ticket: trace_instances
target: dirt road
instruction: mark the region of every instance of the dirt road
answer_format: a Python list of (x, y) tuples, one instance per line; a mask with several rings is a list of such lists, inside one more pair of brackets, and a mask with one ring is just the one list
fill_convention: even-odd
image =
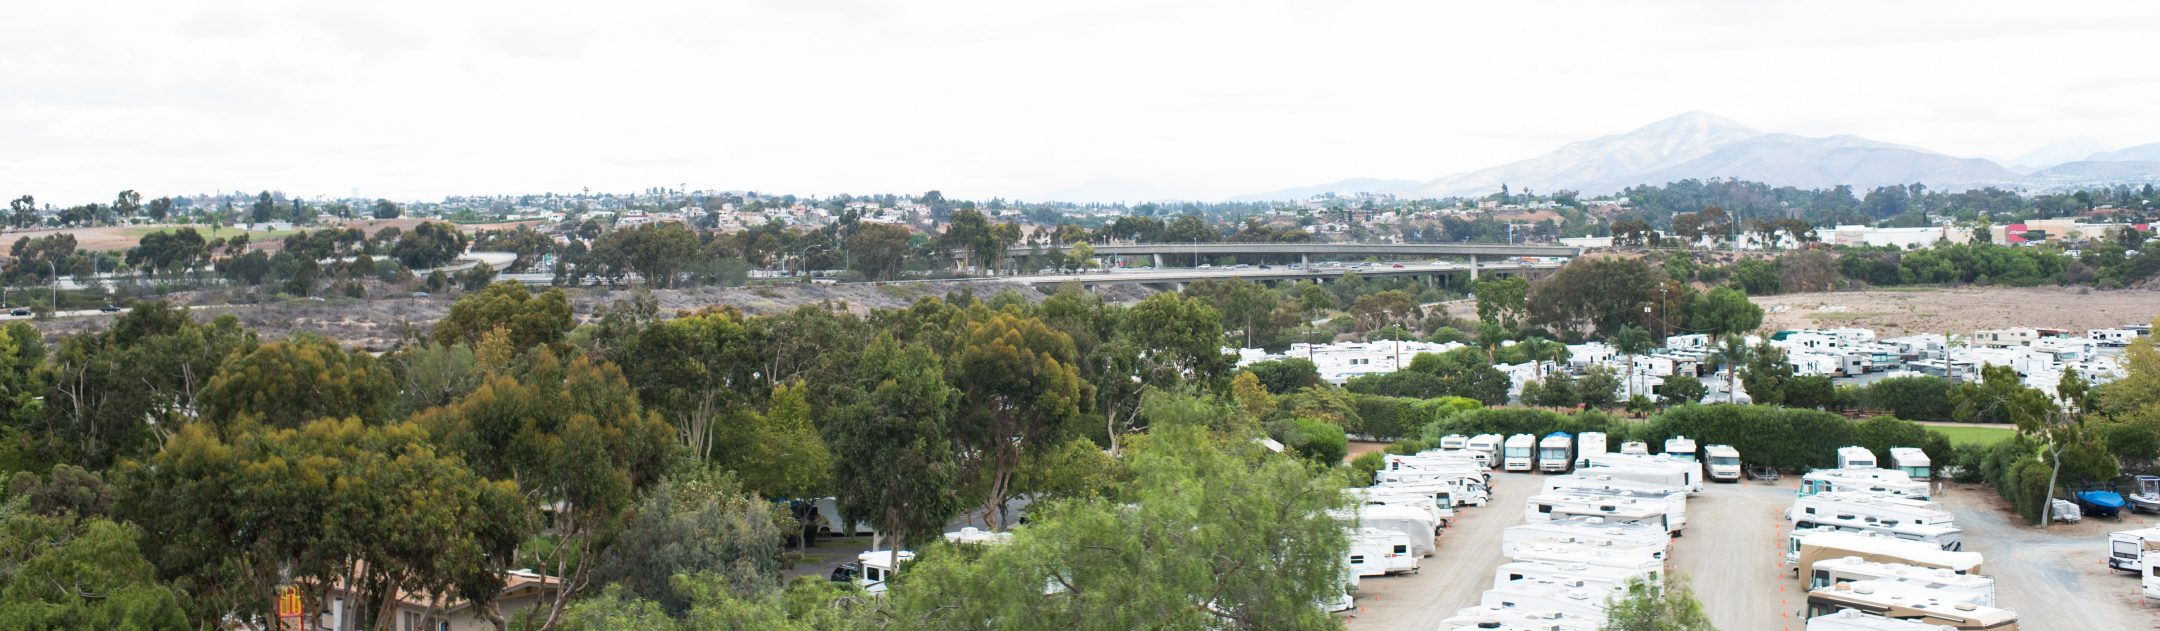
[(2146, 604), (2139, 593), (2139, 580), (2133, 575), (2109, 570), (2104, 564), (2108, 532), (2151, 526), (2152, 518), (2139, 516), (2116, 519), (2090, 517), (2077, 524), (2059, 524), (2045, 531), (2023, 525), (1992, 490), (1982, 486), (1950, 484), (1936, 499), (1955, 515), (1957, 525), (1964, 530), (1965, 549), (1984, 554), (1983, 572), (1996, 580), (1999, 605), (2019, 613), (2019, 628), (2028, 631), (2080, 631), (2096, 629), (2160, 629), (2160, 607)]
[(1435, 555), (1423, 560), (1420, 574), (1362, 578), (1357, 593), (1357, 606), (1345, 620), (1350, 629), (1397, 630), (1428, 630), (1460, 609), (1474, 605), (1490, 585), (1494, 573), (1503, 560), (1498, 548), (1505, 528), (1522, 523), (1524, 500), (1535, 493), (1543, 481), (1540, 475), (1500, 473), (1494, 476), (1495, 495), (1486, 507), (1463, 509), (1454, 525), (1445, 530)]
[(1804, 628), (1805, 624), (1798, 616), (1805, 607), (1805, 595), (1779, 562), (1787, 526), (1782, 514), (1794, 501), (1797, 479), (1790, 477), (1779, 483), (1746, 482), (1708, 485), (1704, 492), (1692, 496), (1688, 503), (1688, 527), (1683, 537), (1675, 540), (1671, 564), (1676, 575), (1685, 577), (1717, 628), (1729, 630), (1764, 629), (1776, 631)]

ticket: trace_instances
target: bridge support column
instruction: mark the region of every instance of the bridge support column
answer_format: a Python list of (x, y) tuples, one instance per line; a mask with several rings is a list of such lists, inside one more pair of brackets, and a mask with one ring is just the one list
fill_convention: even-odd
[(1152, 255), (1154, 268), (1159, 269), (1163, 268), (1165, 264), (1162, 256), (1159, 252)]
[(1479, 260), (1478, 256), (1473, 254), (1469, 256), (1470, 268), (1469, 279), (1474, 282), (1479, 279), (1479, 271), (1478, 266)]
[(1300, 254), (1301, 267), (1310, 269), (1309, 254)]

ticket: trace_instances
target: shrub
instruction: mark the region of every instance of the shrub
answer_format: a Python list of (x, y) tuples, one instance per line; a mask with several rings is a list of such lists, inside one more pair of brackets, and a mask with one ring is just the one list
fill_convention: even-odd
[(1342, 428), (1324, 421), (1300, 418), (1293, 420), (1289, 434), (1282, 442), (1298, 455), (1325, 466), (1332, 466), (1342, 463), (1347, 455), (1347, 437)]

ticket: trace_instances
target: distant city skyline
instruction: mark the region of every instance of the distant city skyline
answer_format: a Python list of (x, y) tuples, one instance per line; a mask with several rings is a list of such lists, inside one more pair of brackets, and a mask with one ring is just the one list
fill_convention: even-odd
[(638, 190), (655, 185), (822, 195), (940, 191), (957, 198), (1031, 198), (1096, 182), (1132, 182), (1183, 197), (1214, 199), (1361, 177), (1424, 180), (1536, 156), (1570, 142), (1622, 132), (1687, 111), (1706, 111), (1767, 131), (1819, 136), (1846, 134), (2005, 163), (2041, 147), (2083, 137), (2111, 149), (2160, 141), (2160, 81), (2147, 46), (2160, 31), (2160, 5), (2144, 2), (1895, 2), (1736, 3), (1706, 1), (1621, 3), (1517, 2), (1464, 6), (1423, 3), (1102, 2), (1055, 6), (1003, 3), (658, 3), (627, 6), (544, 2), (497, 6), (404, 2), (305, 7), (276, 3), (24, 3), (0, 8), (11, 34), (0, 41), (0, 196), (34, 195), (51, 204), (106, 202), (121, 188), (156, 195), (271, 189), (307, 197), (363, 194), (405, 200), (472, 194)]

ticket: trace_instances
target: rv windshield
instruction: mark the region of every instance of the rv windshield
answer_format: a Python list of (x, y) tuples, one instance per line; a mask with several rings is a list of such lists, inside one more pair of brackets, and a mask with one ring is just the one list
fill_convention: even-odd
[(1710, 464), (1720, 466), (1737, 466), (1740, 460), (1736, 457), (1719, 456), (1715, 456), (1710, 459)]
[(1530, 449), (1526, 447), (1508, 447), (1506, 450), (1506, 456), (1513, 458), (1525, 458), (1531, 455)]

